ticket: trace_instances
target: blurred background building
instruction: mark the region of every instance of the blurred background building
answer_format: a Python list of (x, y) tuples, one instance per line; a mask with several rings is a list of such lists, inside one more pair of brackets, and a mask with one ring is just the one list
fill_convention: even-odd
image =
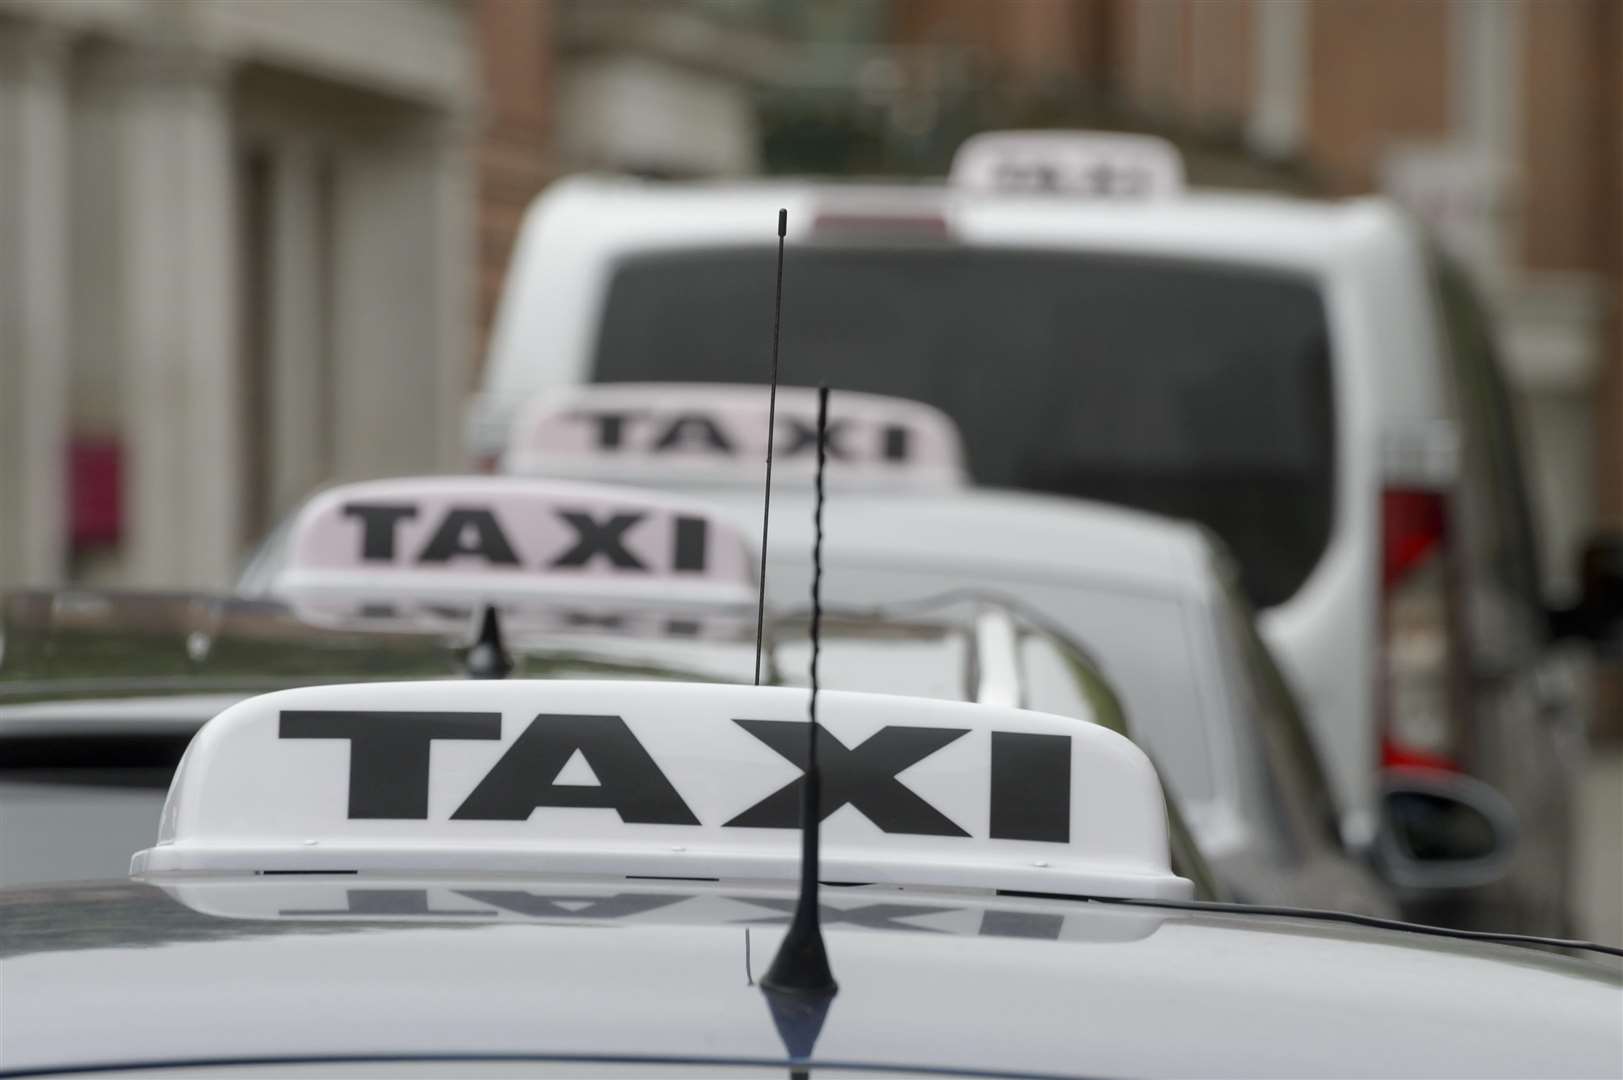
[(271, 0), (3, 0), (0, 4), (0, 365), (0, 583), (43, 583), (82, 578), (156, 586), (216, 586), (231, 580), (243, 548), (291, 501), (325, 479), (442, 466), (455, 460), (471, 320), (475, 140), (480, 118), (477, 9), (453, 0), (336, 3)]
[(1574, 543), (1597, 522), (1623, 515), (1623, 4), (1610, 0), (672, 0), (0, 0), (0, 506), (0, 583), (95, 580), (176, 587), (221, 585), (261, 530), (315, 483), (459, 464), (460, 414), (523, 208), (553, 175), (585, 168), (685, 178), (775, 172), (938, 174), (963, 136), (989, 126), (1086, 126), (1159, 131), (1184, 148), (1195, 181), (1333, 195), (1384, 191), (1412, 208), (1492, 295), (1528, 435), (1550, 586), (1569, 587)]

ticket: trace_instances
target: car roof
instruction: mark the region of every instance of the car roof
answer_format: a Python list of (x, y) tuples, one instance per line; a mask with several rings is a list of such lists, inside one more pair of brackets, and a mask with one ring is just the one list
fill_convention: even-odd
[[(403, 1055), (510, 1054), (649, 1062), (784, 1062), (786, 1054), (757, 983), (776, 945), (792, 894), (748, 883), (513, 879), (263, 879), (238, 884), (236, 895), (194, 886), (118, 883), (0, 892), (7, 1005), (0, 1018), (9, 1070), (167, 1062)], [(1613, 1072), (1623, 1056), (1617, 968), (1520, 948), (1295, 918), (943, 892), (825, 888), (823, 925), (839, 987), (810, 1058), (813, 1065), (1030, 1075), (1592, 1075)]]
[[(0, 659), (0, 701), (20, 702), (70, 695), (81, 697), (158, 693), (254, 692), (279, 686), (361, 679), (450, 677), (458, 674), (457, 649), (471, 643), (473, 625), (446, 617), (424, 631), (380, 629), (365, 617), (323, 625), (280, 601), (202, 593), (76, 590), (21, 590), (0, 595), (0, 629), (6, 644)], [(574, 632), (508, 640), (521, 675), (542, 676), (745, 679), (750, 671), (711, 642), (701, 649), (688, 642), (587, 627)], [(747, 645), (753, 651), (753, 609)], [(671, 609), (652, 608), (649, 614), (660, 615)], [(746, 648), (742, 635), (733, 644)]]
[[(973, 488), (939, 492), (882, 493), (844, 492), (828, 500), (824, 510), (830, 557), (846, 565), (906, 561), (909, 565), (947, 570), (992, 566), (1040, 580), (1089, 581), (1100, 586), (1166, 596), (1206, 596), (1211, 584), (1212, 539), (1204, 529), (1191, 523), (1123, 507), (1071, 497), (995, 489)], [(774, 490), (771, 528), (772, 554), (809, 551), (811, 528), (808, 493)], [(706, 493), (707, 501), (740, 515), (759, 514), (759, 493), (720, 490)]]
[[(13, 592), (0, 599), (0, 628), (8, 645), (0, 661), (0, 739), (52, 736), (188, 735), (209, 718), (252, 693), (314, 683), (454, 677), (457, 652), (467, 641), (447, 630), (454, 618), (413, 630), (372, 630), (360, 619), (348, 626), (311, 625), (298, 610), (275, 601), (184, 593), (41, 592)], [(857, 612), (830, 604), (822, 627), (825, 686), (963, 701), (1025, 697), (1025, 679), (1011, 632), (1058, 636), (1052, 628), (997, 597), (965, 593), (917, 604)], [(752, 676), (754, 611), (746, 623), (727, 624), (728, 636), (655, 640), (606, 629), (507, 639), (516, 662), (514, 677), (623, 678), (745, 682)], [(806, 611), (765, 612), (766, 678), (771, 683), (802, 686)], [(1078, 676), (1096, 684), (1104, 677), (1094, 668)], [(1067, 655), (1086, 658), (1086, 652), (1066, 641)], [(632, 606), (616, 614), (634, 620), (639, 610)], [(661, 619), (664, 608), (644, 613)]]

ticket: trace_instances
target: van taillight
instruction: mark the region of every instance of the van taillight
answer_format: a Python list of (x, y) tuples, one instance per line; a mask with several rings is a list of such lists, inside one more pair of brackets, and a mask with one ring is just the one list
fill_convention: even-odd
[(1448, 507), (1443, 492), (1388, 488), (1382, 495), (1383, 564), (1382, 657), (1384, 688), (1382, 746), (1382, 765), (1457, 769), (1453, 756), (1457, 741), (1453, 725), (1453, 586), (1448, 564)]
[(480, 473), (493, 474), (497, 472), (500, 464), (500, 454), (494, 453), (484, 453), (478, 455), (475, 460), (475, 470)]

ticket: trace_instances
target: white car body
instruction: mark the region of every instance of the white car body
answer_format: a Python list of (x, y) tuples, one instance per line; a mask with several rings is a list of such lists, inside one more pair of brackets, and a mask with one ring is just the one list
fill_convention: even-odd
[[(198, 733), (172, 781), (155, 844), (132, 857), (131, 880), (0, 891), (6, 926), (0, 1069), (8, 1074), (722, 1076), (861, 1074), (867, 1076), (1604, 1076), (1623, 1063), (1622, 988), (1604, 947), (1187, 900), (1193, 883), (1175, 874), (1160, 781), (1140, 748), (1108, 730), (1025, 709), (889, 695), (715, 684), (554, 679), (311, 686), (247, 699), (218, 714)], [(798, 795), (821, 781), (821, 843), (805, 843)], [(815, 719), (823, 752), (797, 755)], [(577, 755), (593, 781), (566, 774)], [(1550, 956), (1554, 944), (1592, 955)]]
[[(823, 601), (849, 610), (866, 604), (902, 612), (900, 605), (962, 590), (1006, 598), (1045, 619), (1062, 635), (1087, 650), (1116, 689), (1139, 738), (1178, 797), (1200, 848), (1229, 881), (1284, 873), (1312, 879), (1299, 885), (1317, 906), (1364, 910), (1372, 884), (1341, 858), (1305, 858), (1290, 867), (1276, 862), (1282, 818), (1302, 838), (1285, 844), (1312, 851), (1316, 826), (1332, 833), (1333, 800), (1306, 807), (1300, 793), (1272, 791), (1278, 780), (1311, 775), (1309, 770), (1279, 765), (1276, 737), (1263, 728), (1295, 719), (1265, 714), (1279, 706), (1256, 698), (1267, 693), (1246, 655), (1233, 588), (1223, 587), (1229, 572), (1208, 535), (1196, 526), (1097, 503), (1025, 493), (968, 490), (948, 493), (837, 493), (824, 506)], [(772, 503), (767, 580), (767, 601), (781, 611), (809, 605), (812, 502), (803, 492), (777, 488)], [(759, 496), (711, 490), (705, 501), (733, 510), (739, 527), (759, 520)], [(1334, 848), (1333, 836), (1321, 835), (1316, 842)]]
[[(778, 208), (788, 208), (786, 310), (794, 305), (796, 250), (819, 244), (818, 219), (936, 219), (955, 246), (1153, 257), (1281, 272), (1312, 282), (1321, 297), (1328, 326), (1334, 423), (1333, 499), (1329, 539), (1304, 581), (1286, 600), (1261, 612), (1261, 626), (1308, 711), (1342, 811), (1342, 836), (1357, 846), (1375, 836), (1381, 748), (1382, 592), (1382, 486), (1448, 485), (1456, 462), (1455, 424), (1442, 354), (1444, 339), (1422, 242), (1410, 224), (1383, 200), (1316, 202), (1279, 197), (1196, 192), (1134, 203), (973, 192), (935, 184), (860, 185), (794, 181), (720, 185), (675, 185), (611, 178), (570, 178), (555, 184), (532, 204), (519, 237), (481, 388), (470, 413), (469, 444), (474, 456), (493, 462), (515, 410), (536, 394), (591, 381), (610, 282), (623, 258), (653, 253), (772, 245)], [(761, 323), (762, 380), (767, 369), (769, 312), (740, 311), (739, 317)]]

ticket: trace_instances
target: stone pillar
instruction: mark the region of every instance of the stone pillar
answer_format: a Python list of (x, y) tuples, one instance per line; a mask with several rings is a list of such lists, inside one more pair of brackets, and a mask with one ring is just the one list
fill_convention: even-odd
[(234, 211), (233, 150), (226, 71), (218, 62), (186, 48), (165, 46), (138, 47), (125, 64), (119, 122), (120, 158), (119, 197), (123, 362), (126, 374), (124, 479), (129, 583), (145, 587), (220, 587), (232, 580), (241, 544), (239, 510), (241, 460), (236, 268), (233, 259), (238, 226)]
[(437, 230), (437, 278), (435, 286), (438, 353), (434, 394), (439, 407), (437, 417), (436, 468), (461, 472), (471, 465), (464, 429), (468, 397), (473, 387), (473, 369), (468, 361), (479, 338), (475, 314), (478, 283), (476, 271), (479, 249), (476, 225), (478, 221), (478, 183), (475, 153), (477, 130), (472, 116), (453, 115), (438, 123), (432, 143), (433, 172), (432, 207)]
[(67, 445), (67, 167), (67, 41), (53, 29), (0, 22), (0, 586), (55, 584), (66, 572), (68, 488), (65, 472)]
[(472, 189), (465, 139), (448, 137), (442, 117), (418, 116), (343, 147), (336, 188), (334, 314), (336, 416), (335, 439), (336, 473), (344, 480), (440, 469), (458, 459), (461, 388), (466, 387), (466, 358), (471, 341)]
[(318, 147), (287, 139), (275, 145), (270, 162), (269, 253), (269, 295), (259, 301), (267, 305), (267, 357), (270, 398), (268, 433), (270, 508), (276, 518), (290, 511), (315, 487), (329, 479), (333, 466), (333, 390), (331, 338), (331, 249), (322, 172), (323, 162)]
[(1254, 23), (1252, 60), (1254, 71), (1251, 83), (1252, 102), (1247, 138), (1258, 151), (1269, 157), (1288, 157), (1302, 149), (1309, 78), (1308, 64), (1310, 7), (1305, 0), (1256, 0), (1252, 7)]

